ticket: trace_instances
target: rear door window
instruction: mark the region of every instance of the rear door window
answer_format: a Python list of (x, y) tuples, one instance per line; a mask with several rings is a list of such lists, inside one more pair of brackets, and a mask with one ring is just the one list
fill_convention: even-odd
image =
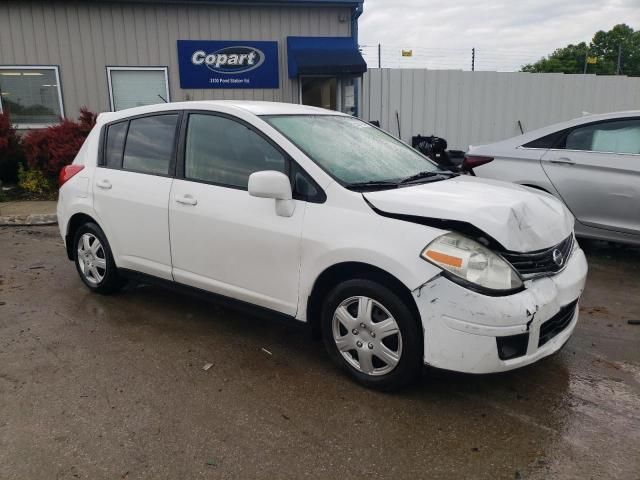
[(124, 150), (123, 169), (144, 173), (163, 175), (168, 175), (172, 158), (174, 154), (176, 133), (179, 114), (167, 114), (133, 119), (130, 121)]
[(610, 121), (597, 123), (573, 129), (566, 137), (565, 148), (568, 150), (577, 150), (610, 153), (635, 154), (640, 154), (640, 119), (628, 119), (630, 120)]

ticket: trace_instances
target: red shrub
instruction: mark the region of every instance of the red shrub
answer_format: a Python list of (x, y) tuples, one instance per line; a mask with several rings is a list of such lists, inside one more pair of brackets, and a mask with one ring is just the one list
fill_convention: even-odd
[(85, 139), (95, 124), (97, 115), (84, 108), (82, 108), (78, 122), (63, 118), (59, 124), (40, 130), (33, 130), (24, 135), (23, 142), (26, 160), (29, 168), (39, 170), (51, 178), (56, 178), (62, 167), (71, 163), (75, 157)]
[(9, 115), (6, 111), (5, 113), (0, 114), (0, 181), (3, 181), (12, 183), (17, 181), (17, 176), (18, 164), (23, 158), (20, 138), (17, 134), (10, 121)]

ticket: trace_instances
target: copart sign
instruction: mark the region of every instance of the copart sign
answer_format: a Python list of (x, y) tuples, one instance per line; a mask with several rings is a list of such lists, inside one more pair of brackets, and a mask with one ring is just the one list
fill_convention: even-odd
[(265, 41), (216, 41), (178, 40), (178, 58), (181, 89), (239, 88), (279, 88), (278, 48), (277, 42)]

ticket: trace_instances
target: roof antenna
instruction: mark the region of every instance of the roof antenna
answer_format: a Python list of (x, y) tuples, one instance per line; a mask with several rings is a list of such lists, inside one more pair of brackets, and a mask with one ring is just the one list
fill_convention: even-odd
[(159, 94), (157, 96), (162, 100), (163, 100), (164, 103), (168, 103), (168, 101), (163, 97)]

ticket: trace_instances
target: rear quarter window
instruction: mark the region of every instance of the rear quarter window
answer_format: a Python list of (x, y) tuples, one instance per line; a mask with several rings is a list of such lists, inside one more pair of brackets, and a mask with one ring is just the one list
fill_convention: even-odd
[(559, 145), (566, 134), (567, 130), (561, 130), (536, 139), (527, 143), (522, 145), (522, 147), (527, 148), (549, 149), (557, 147)]
[(128, 122), (125, 121), (108, 126), (106, 133), (105, 151), (103, 164), (110, 168), (121, 168), (124, 143), (127, 130)]

